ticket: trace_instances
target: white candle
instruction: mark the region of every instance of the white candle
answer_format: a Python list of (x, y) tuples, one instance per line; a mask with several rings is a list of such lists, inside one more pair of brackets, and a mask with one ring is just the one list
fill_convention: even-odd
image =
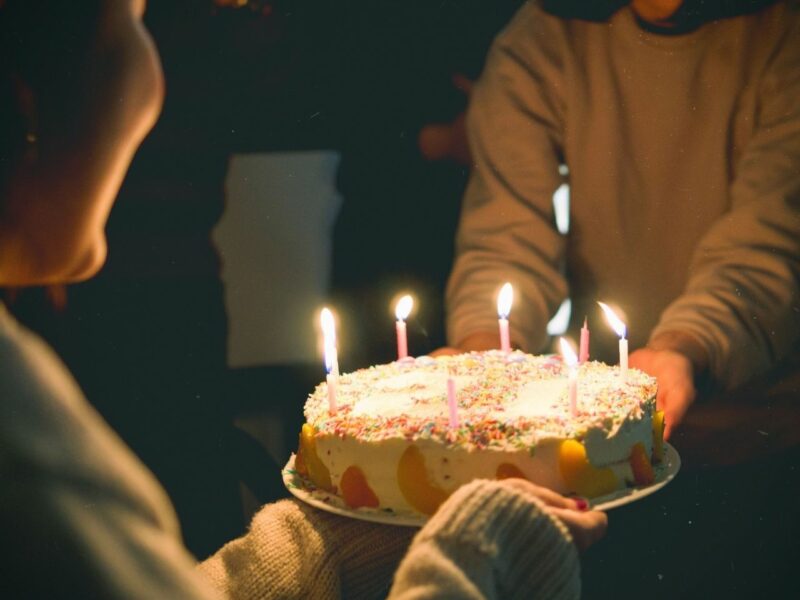
[(413, 298), (409, 295), (404, 295), (397, 303), (395, 313), (397, 319), (396, 324), (397, 343), (398, 359), (402, 359), (408, 357), (407, 333), (407, 329), (405, 321), (408, 317), (413, 307)]
[(320, 315), (320, 319), (323, 336), (324, 360), (327, 373), (326, 381), (328, 390), (329, 410), (329, 414), (335, 414), (337, 409), (337, 404), (336, 399), (338, 384), (339, 369), (338, 364), (338, 354), (336, 346), (335, 322), (332, 312), (327, 308), (323, 308)]
[(511, 353), (509, 323), (508, 318), (513, 300), (513, 289), (510, 283), (506, 283), (502, 287), (498, 297), (497, 306), (499, 322), (501, 350), (506, 353)]
[(616, 333), (620, 336), (619, 345), (620, 378), (624, 382), (626, 378), (628, 363), (628, 342), (626, 338), (627, 328), (625, 324), (613, 311), (609, 306), (602, 302), (598, 302), (602, 309), (609, 323)]
[(336, 396), (337, 392), (337, 387), (338, 377), (332, 373), (328, 373), (326, 377), (328, 395), (329, 407), (329, 414), (334, 415), (337, 410)]
[(576, 417), (577, 413), (577, 390), (578, 372), (577, 370), (578, 358), (570, 345), (563, 336), (560, 340), (561, 351), (564, 362), (569, 366), (569, 373), (568, 396), (571, 415)]
[(449, 426), (452, 428), (458, 428), (458, 418), (455, 383), (452, 377), (448, 377), (447, 382), (447, 397), (449, 413)]

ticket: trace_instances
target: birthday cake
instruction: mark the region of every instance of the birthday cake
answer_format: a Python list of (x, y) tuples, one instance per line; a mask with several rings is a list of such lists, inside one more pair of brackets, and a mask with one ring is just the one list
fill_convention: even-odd
[[(623, 375), (618, 367), (587, 361), (577, 368), (577, 394), (574, 403), (569, 398), (569, 369), (557, 356), (535, 356), (519, 352), (490, 351), (452, 356), (411, 358), (339, 376), (333, 412), (326, 383), (321, 383), (309, 397), (294, 468), (313, 486), (339, 496), (349, 508), (367, 507), (399, 513), (430, 515), (458, 487), (476, 478), (493, 479), (521, 477), (564, 494), (595, 498), (629, 486), (645, 485), (654, 481), (653, 463), (663, 459), (663, 415), (655, 409), (656, 379), (632, 368)], [(448, 398), (448, 379), (455, 392)]]

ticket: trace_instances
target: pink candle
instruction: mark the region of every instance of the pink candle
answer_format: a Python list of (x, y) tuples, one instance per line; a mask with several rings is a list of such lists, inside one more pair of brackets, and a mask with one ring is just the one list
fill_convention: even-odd
[(455, 382), (452, 377), (448, 377), (447, 382), (447, 397), (449, 413), (449, 426), (452, 428), (458, 428), (458, 418)]
[(506, 283), (502, 287), (498, 297), (497, 305), (499, 320), (501, 350), (506, 353), (510, 353), (511, 351), (509, 324), (508, 318), (513, 300), (513, 289), (510, 283)]
[(571, 367), (569, 373), (569, 389), (568, 387), (570, 410), (572, 415), (575, 416), (577, 415), (577, 368)]
[(572, 416), (577, 416), (577, 377), (578, 379), (577, 367), (578, 359), (569, 343), (562, 337), (560, 341), (562, 356), (569, 369), (568, 392), (568, 397), (570, 409)]
[(408, 357), (406, 323), (403, 321), (398, 320), (396, 323), (397, 345), (397, 349), (398, 359), (402, 359)]
[(511, 349), (510, 342), (509, 321), (504, 318), (500, 318), (499, 321), (500, 334), (501, 350), (506, 353), (510, 353)]
[(580, 331), (579, 361), (579, 364), (582, 364), (588, 361), (589, 357), (589, 351), (590, 333), (587, 326), (587, 319), (585, 316), (584, 324)]
[(407, 329), (405, 321), (408, 317), (413, 307), (413, 299), (408, 295), (404, 295), (398, 302), (396, 306), (395, 312), (397, 320), (396, 325), (398, 360), (408, 357), (407, 334)]

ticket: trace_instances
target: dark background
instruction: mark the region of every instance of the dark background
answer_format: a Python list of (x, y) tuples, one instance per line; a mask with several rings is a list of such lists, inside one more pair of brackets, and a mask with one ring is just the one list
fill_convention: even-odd
[[(416, 142), (425, 124), (450, 121), (465, 107), (466, 97), (450, 80), (455, 73), (477, 78), (490, 40), (514, 12), (520, 1), (399, 2), (386, 0), (253, 2), (240, 9), (217, 8), (209, 1), (150, 2), (145, 20), (159, 48), (168, 89), (163, 114), (134, 160), (108, 224), (109, 261), (97, 278), (63, 289), (8, 291), (12, 311), (56, 347), (90, 400), (163, 483), (176, 506), (188, 546), (201, 559), (244, 530), (240, 481), (263, 503), (285, 495), (277, 465), (258, 441), (234, 426), (234, 419), (265, 413), (276, 415), (288, 440), (298, 435), (305, 396), (322, 377), (320, 365), (289, 365), (232, 370), (225, 365), (226, 323), (217, 257), (208, 235), (224, 209), (223, 181), (232, 153), (334, 148), (342, 157), (337, 185), (345, 201), (334, 233), (332, 302), (346, 321), (349, 353), (341, 359), (343, 371), (392, 359), (394, 347), (386, 342), (387, 305), (398, 289), (412, 289), (426, 300), (409, 326), (409, 345), (419, 355), (444, 344), (442, 298), (467, 168), (452, 161), (425, 161)], [(651, 498), (611, 512), (609, 536), (583, 558), (585, 597), (730, 597), (791, 595), (799, 589), (791, 570), (799, 557), (797, 446), (725, 466), (705, 463), (702, 450), (690, 456), (677, 480)], [(702, 445), (702, 430), (693, 439), (676, 437), (676, 448)], [(784, 394), (790, 400), (800, 398), (796, 385)], [(707, 449), (725, 454), (716, 437)]]

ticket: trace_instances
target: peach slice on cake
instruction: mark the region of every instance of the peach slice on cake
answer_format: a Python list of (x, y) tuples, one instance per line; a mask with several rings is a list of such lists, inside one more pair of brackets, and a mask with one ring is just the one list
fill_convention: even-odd
[(654, 462), (659, 463), (664, 460), (664, 443), (663, 436), (665, 424), (664, 415), (664, 411), (658, 410), (653, 414), (652, 427), (653, 448), (652, 457)]
[(562, 477), (570, 492), (589, 498), (600, 496), (613, 492), (619, 487), (619, 482), (613, 471), (608, 468), (597, 468), (590, 464), (587, 457), (584, 445), (576, 440), (565, 440), (559, 446), (559, 467)]
[(397, 481), (401, 492), (406, 501), (415, 509), (421, 513), (429, 515), (434, 513), (439, 506), (445, 501), (449, 494), (437, 486), (431, 483), (426, 467), (424, 458), (418, 447), (412, 444), (404, 451), (399, 460), (397, 470)]
[(511, 478), (516, 478), (527, 479), (523, 473), (516, 465), (509, 463), (502, 463), (497, 467), (496, 474), (496, 479), (499, 480)]
[(630, 460), (630, 465), (633, 472), (634, 478), (636, 485), (648, 485), (654, 482), (655, 478), (655, 474), (645, 448), (641, 442), (637, 442), (632, 448)]
[(316, 449), (315, 429), (307, 423), (302, 426), (299, 442), (298, 454), (295, 463), (295, 467), (300, 474), (309, 478), (317, 487), (325, 490), (332, 491), (333, 487), (329, 471), (318, 457)]
[(358, 466), (352, 465), (344, 471), (340, 481), (341, 493), (347, 505), (352, 508), (369, 507), (379, 507), (379, 499), (369, 486), (362, 470)]

